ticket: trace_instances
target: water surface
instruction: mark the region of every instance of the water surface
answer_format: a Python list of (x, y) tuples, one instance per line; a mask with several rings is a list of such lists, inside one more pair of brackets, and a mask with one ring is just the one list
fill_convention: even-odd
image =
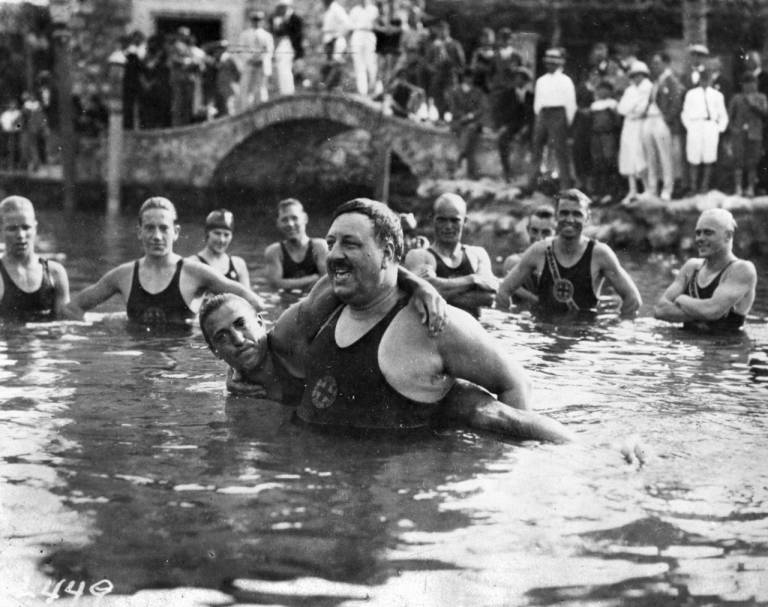
[[(127, 331), (120, 301), (109, 301), (83, 322), (5, 328), (0, 333), (0, 532), (0, 605), (41, 604), (58, 580), (84, 584), (83, 604), (89, 601), (90, 585), (106, 579), (114, 588), (101, 604), (178, 605), (242, 603), (296, 605), (666, 605), (754, 604), (768, 602), (768, 484), (765, 405), (768, 395), (767, 272), (761, 270), (761, 293), (743, 336), (697, 338), (649, 317), (651, 304), (665, 288), (680, 260), (664, 255), (622, 255), (647, 303), (634, 323), (606, 316), (593, 325), (557, 327), (539, 323), (526, 313), (484, 312), (482, 322), (528, 370), (535, 384), (537, 407), (565, 423), (579, 435), (579, 444), (565, 446), (519, 443), (453, 428), (411, 440), (365, 440), (320, 434), (291, 424), (289, 412), (271, 402), (225, 394), (222, 364), (210, 355), (199, 335), (157, 335)], [(50, 212), (41, 214), (42, 249), (64, 254), (75, 292), (116, 264), (139, 255), (133, 217), (104, 218), (80, 213), (65, 220)], [(268, 217), (240, 212), (232, 252), (245, 256), (258, 290), (265, 291), (260, 271), (264, 246), (277, 236)], [(634, 434), (652, 455), (646, 466), (626, 463), (619, 449)], [(202, 243), (202, 227), (185, 222), (176, 250), (189, 255)], [(276, 294), (268, 294), (273, 318), (284, 304)], [(326, 223), (315, 217), (311, 233), (321, 235)]]

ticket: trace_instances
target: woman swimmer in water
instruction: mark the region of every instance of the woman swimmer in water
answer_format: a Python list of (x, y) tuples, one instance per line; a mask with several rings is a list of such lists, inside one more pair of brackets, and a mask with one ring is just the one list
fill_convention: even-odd
[(192, 259), (208, 265), (217, 270), (229, 279), (238, 282), (250, 290), (250, 281), (248, 269), (243, 258), (238, 256), (230, 256), (226, 252), (232, 241), (234, 226), (233, 214), (229, 210), (221, 208), (213, 211), (207, 215), (205, 222), (205, 245)]

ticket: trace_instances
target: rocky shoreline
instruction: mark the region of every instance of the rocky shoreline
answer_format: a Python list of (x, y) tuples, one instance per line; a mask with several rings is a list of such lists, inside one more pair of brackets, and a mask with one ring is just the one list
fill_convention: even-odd
[[(653, 197), (642, 197), (630, 206), (614, 205), (593, 208), (587, 233), (619, 250), (638, 251), (689, 251), (693, 246), (693, 230), (699, 214), (707, 208), (725, 208), (732, 212), (738, 223), (733, 250), (739, 255), (746, 257), (768, 255), (768, 196), (747, 198), (730, 195), (714, 190), (706, 194), (665, 202)], [(520, 188), (503, 182), (483, 179), (479, 181), (465, 180), (439, 180), (422, 182), (417, 190), (418, 200), (412, 209), (419, 219), (419, 226), (428, 226), (432, 202), (442, 192), (453, 192), (467, 199), (469, 209), (466, 233), (469, 240), (496, 250), (520, 251), (525, 245), (525, 217), (532, 207), (552, 200), (548, 197), (538, 193), (528, 198), (518, 198)]]

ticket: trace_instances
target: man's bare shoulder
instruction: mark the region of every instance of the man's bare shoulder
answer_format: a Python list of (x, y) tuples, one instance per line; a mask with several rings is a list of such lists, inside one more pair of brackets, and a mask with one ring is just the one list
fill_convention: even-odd
[(748, 260), (738, 259), (733, 264), (731, 270), (731, 274), (736, 280), (751, 281), (756, 281), (757, 277), (756, 267), (755, 267), (754, 263)]
[(280, 258), (281, 244), (279, 241), (270, 244), (266, 247), (264, 253), (265, 257), (270, 258)]
[(432, 254), (426, 249), (411, 249), (406, 255), (404, 262), (405, 265), (410, 268), (425, 264), (434, 266), (436, 263)]

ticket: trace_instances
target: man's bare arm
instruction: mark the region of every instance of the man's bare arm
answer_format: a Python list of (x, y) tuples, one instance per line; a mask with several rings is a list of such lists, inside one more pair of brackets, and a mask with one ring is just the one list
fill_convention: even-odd
[(712, 321), (723, 317), (754, 288), (756, 281), (756, 272), (753, 264), (746, 261), (740, 261), (733, 265), (723, 276), (720, 282), (710, 298), (706, 299), (697, 299), (684, 294), (678, 296), (674, 301), (684, 313), (698, 320)]
[(63, 314), (68, 318), (81, 320), (86, 312), (116, 294), (121, 292), (120, 283), (126, 272), (132, 272), (132, 264), (124, 264), (111, 270), (104, 275), (94, 284), (87, 287), (75, 295), (69, 303), (63, 307)]
[(505, 277), (500, 283), (496, 297), (497, 306), (502, 309), (506, 309), (509, 307), (512, 295), (518, 291), (529, 277), (533, 274), (537, 267), (537, 262), (538, 256), (542, 253), (538, 244), (534, 244), (525, 251), (519, 261)]
[(49, 260), (48, 264), (54, 287), (55, 294), (54, 313), (57, 318), (65, 317), (65, 307), (70, 301), (70, 297), (68, 276), (64, 267), (60, 264)]
[(233, 293), (243, 298), (247, 301), (258, 311), (265, 309), (263, 300), (250, 289), (245, 288), (241, 283), (229, 279), (207, 266), (200, 263), (191, 262), (184, 265), (184, 269), (194, 275), (202, 288), (215, 293)]
[(442, 401), (440, 412), (441, 417), (462, 422), (474, 429), (493, 432), (520, 440), (540, 440), (561, 443), (569, 442), (575, 439), (574, 435), (564, 426), (555, 420), (532, 411), (526, 411), (514, 408), (499, 401), (487, 391), (473, 383), (458, 380)]
[(601, 272), (621, 298), (622, 302), (621, 309), (621, 315), (632, 315), (636, 313), (642, 303), (642, 300), (638, 289), (633, 280), (620, 264), (615, 254), (608, 246), (601, 243), (599, 246), (600, 255), (599, 259)]
[(670, 322), (684, 322), (695, 319), (683, 311), (679, 306), (675, 304), (675, 300), (684, 292), (687, 284), (693, 271), (698, 264), (696, 260), (688, 260), (681, 269), (671, 284), (662, 295), (657, 302), (654, 308), (654, 316), (658, 319)]

